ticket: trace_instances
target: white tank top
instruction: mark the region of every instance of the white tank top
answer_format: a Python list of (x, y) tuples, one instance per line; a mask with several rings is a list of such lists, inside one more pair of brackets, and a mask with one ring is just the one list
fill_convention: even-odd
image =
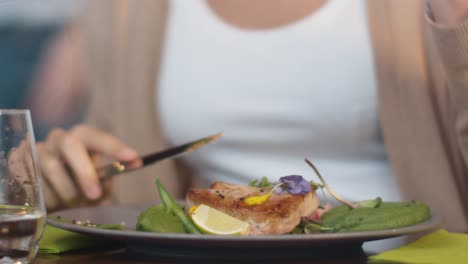
[(385, 154), (385, 150), (379, 136), (379, 130), (376, 85), (370, 39), (368, 30), (365, 0), (351, 1), (330, 0), (316, 12), (292, 24), (268, 30), (244, 30), (225, 23), (216, 16), (204, 0), (191, 1), (173, 0), (170, 6), (170, 15), (160, 77), (158, 103), (163, 129), (168, 140), (175, 144), (222, 131), (226, 134), (220, 141), (183, 157), (208, 181), (224, 181), (234, 183), (248, 183), (250, 179), (266, 176), (273, 180), (286, 175), (297, 174), (318, 181), (313, 172), (304, 161), (305, 157), (311, 159), (334, 190), (349, 199), (358, 200), (373, 198), (379, 196), (389, 200), (399, 200), (399, 192)]

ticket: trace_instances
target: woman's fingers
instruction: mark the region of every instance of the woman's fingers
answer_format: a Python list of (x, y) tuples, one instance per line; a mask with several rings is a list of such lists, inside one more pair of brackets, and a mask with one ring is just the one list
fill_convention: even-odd
[[(47, 150), (53, 155), (57, 157), (60, 161), (65, 162), (64, 166), (68, 174), (68, 178), (73, 177), (75, 181), (87, 198), (94, 200), (98, 198), (101, 194), (101, 190), (95, 169), (89, 156), (89, 152), (86, 147), (75, 134), (59, 129), (54, 129), (49, 134), (46, 142)], [(55, 175), (50, 175), (49, 178), (60, 177)]]
[(126, 166), (133, 168), (137, 168), (141, 166), (142, 162), (139, 157), (136, 151), (124, 144), (119, 140), (113, 136), (109, 134), (99, 131), (93, 128), (88, 126), (81, 125), (74, 128), (71, 133), (77, 137), (85, 144), (88, 149), (92, 151), (122, 162), (126, 162)]
[(71, 175), (67, 177), (75, 177), (73, 178), (87, 198), (94, 200), (100, 197), (101, 193), (101, 190), (98, 177), (92, 161), (90, 157), (90, 151), (81, 140), (82, 136), (78, 135), (78, 133), (67, 132), (60, 129), (51, 131), (47, 139), (47, 149), (61, 161), (65, 162), (64, 166)]
[[(95, 155), (99, 154), (110, 157), (117, 160), (126, 162), (138, 160), (138, 156), (136, 152), (121, 142), (116, 138), (106, 133), (99, 131), (88, 126), (80, 125), (69, 131), (65, 131), (60, 129), (56, 129), (50, 132), (46, 142), (46, 149), (50, 155), (44, 157), (48, 164), (48, 173), (54, 173), (47, 177), (52, 180), (50, 186), (56, 190), (63, 188), (62, 183), (69, 187), (70, 181), (76, 183), (88, 199), (97, 200), (101, 196), (102, 191), (94, 163), (91, 154)], [(65, 162), (65, 165), (57, 166), (61, 162)], [(67, 178), (67, 180), (58, 181), (62, 178)], [(61, 190), (59, 194), (62, 199), (62, 194)], [(72, 176), (74, 181), (70, 180)]]
[(90, 157), (88, 149), (82, 141), (73, 135), (67, 135), (64, 139), (61, 146), (61, 152), (67, 164), (72, 171), (78, 184), (85, 195), (90, 199), (95, 200), (101, 196), (101, 190), (99, 181), (96, 170)]
[(141, 166), (142, 162), (139, 157), (136, 151), (124, 144), (119, 140), (115, 137), (111, 135), (97, 130), (91, 127), (82, 125), (74, 128), (71, 133), (77, 137), (85, 144), (88, 149), (92, 151), (122, 162), (126, 162), (126, 166), (133, 168), (137, 168)]
[(131, 161), (138, 158), (136, 151), (135, 151), (121, 142), (121, 141), (111, 135), (97, 130), (93, 128), (88, 126), (81, 125), (72, 129), (71, 134), (75, 136), (82, 141), (85, 146), (91, 151), (99, 153), (121, 161)]
[(49, 176), (45, 179), (51, 187), (47, 186), (45, 187), (47, 188), (55, 190), (55, 193), (63, 204), (67, 205), (71, 205), (79, 196), (79, 192), (74, 184), (72, 179), (65, 168), (63, 163), (58, 157), (51, 154), (46, 148), (44, 144), (38, 142), (37, 148), (39, 155), (39, 162), (41, 171), (43, 175)]
[(43, 181), (42, 182), (42, 187), (41, 185), (44, 194), (44, 198), (47, 210), (52, 210), (58, 208), (60, 205), (60, 199), (56, 196), (55, 192), (49, 185), (46, 179)]

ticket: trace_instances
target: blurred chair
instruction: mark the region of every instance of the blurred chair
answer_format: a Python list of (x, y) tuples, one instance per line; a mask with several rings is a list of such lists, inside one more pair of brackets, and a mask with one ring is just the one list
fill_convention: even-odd
[[(72, 18), (85, 2), (81, 0), (0, 0), (0, 108), (28, 108), (42, 106), (47, 102), (35, 102), (35, 96), (42, 93), (33, 89), (39, 89), (36, 85), (38, 78), (38, 71), (44, 57), (44, 53), (63, 27), (65, 22)], [(43, 119), (36, 118), (36, 109), (31, 109), (36, 138), (41, 139), (45, 136), (51, 126), (69, 126), (81, 119), (81, 112), (66, 116), (59, 122), (50, 123)], [(64, 115), (69, 114), (64, 111)]]

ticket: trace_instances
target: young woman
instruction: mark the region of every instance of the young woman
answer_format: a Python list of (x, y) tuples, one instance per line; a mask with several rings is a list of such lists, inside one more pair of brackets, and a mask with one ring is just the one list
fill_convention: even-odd
[(85, 68), (90, 93), (88, 126), (83, 125), (69, 131), (55, 130), (39, 147), (48, 205), (52, 207), (72, 200), (82, 192), (90, 199), (98, 199), (102, 194), (92, 160), (97, 154), (120, 160), (133, 160), (137, 155), (221, 131), (226, 132), (223, 139), (176, 162), (164, 162), (136, 173), (115, 179), (111, 198), (116, 202), (133, 203), (156, 199), (153, 182), (158, 176), (174, 195), (181, 196), (188, 185), (215, 180), (247, 183), (249, 179), (266, 175), (274, 179), (289, 174), (301, 174), (313, 180), (313, 174), (303, 162), (304, 156), (312, 159), (335, 191), (352, 200), (372, 198), (379, 194), (386, 200), (417, 199), (425, 201), (435, 210), (443, 214), (446, 227), (454, 231), (468, 231), (468, 176), (466, 172), (467, 152), (468, 102), (466, 66), (468, 62), (468, 25), (463, 23), (468, 6), (467, 1), (375, 1), (273, 0), (125, 1), (93, 1), (84, 18), (65, 33), (76, 41), (69, 42), (63, 37), (63, 53), (86, 54), (64, 65), (82, 73)]

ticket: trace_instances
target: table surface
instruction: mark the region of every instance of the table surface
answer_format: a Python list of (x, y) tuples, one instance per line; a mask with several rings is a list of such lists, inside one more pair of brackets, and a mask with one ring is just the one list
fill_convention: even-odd
[[(133, 256), (127, 252), (123, 247), (118, 249), (85, 250), (57, 255), (38, 255), (33, 263), (36, 264), (52, 264), (83, 263), (92, 264), (96, 263), (105, 264), (109, 263), (128, 264), (158, 263), (160, 264), (183, 263), (213, 263), (233, 264), (246, 263), (246, 261), (231, 260), (189, 260), (161, 258), (150, 258), (146, 259), (139, 257)], [(352, 256), (347, 256), (327, 257), (314, 259), (294, 260), (267, 260), (268, 264), (281, 263), (295, 264), (308, 263), (312, 264), (316, 263), (327, 264), (363, 264), (367, 263), (367, 254), (363, 252), (359, 252)], [(262, 261), (256, 260), (255, 261), (251, 261), (251, 263), (258, 263)]]

